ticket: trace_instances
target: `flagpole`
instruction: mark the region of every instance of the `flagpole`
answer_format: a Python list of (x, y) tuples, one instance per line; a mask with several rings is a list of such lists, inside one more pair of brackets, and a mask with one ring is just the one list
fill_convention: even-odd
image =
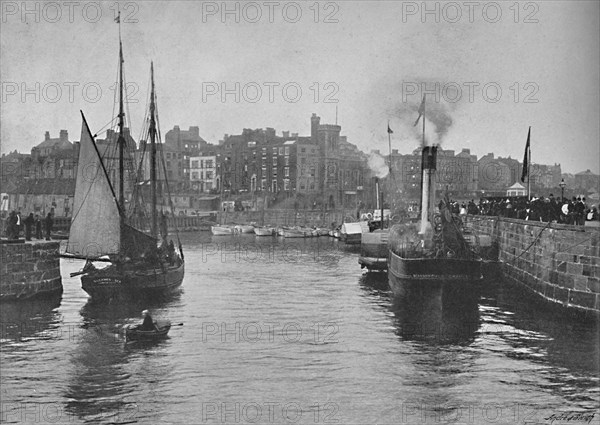
[(388, 119), (388, 134), (389, 152), (389, 173), (391, 178), (392, 172), (392, 158), (391, 139), (391, 133), (389, 121)]
[(423, 119), (422, 128), (423, 132), (422, 137), (422, 145), (423, 147), (427, 146), (425, 144), (425, 100), (426, 94), (424, 94), (423, 97), (423, 108), (422, 121)]
[(527, 163), (528, 169), (528, 201), (531, 201), (530, 183), (531, 177), (531, 154), (530, 141), (529, 139), (528, 152), (528, 165)]

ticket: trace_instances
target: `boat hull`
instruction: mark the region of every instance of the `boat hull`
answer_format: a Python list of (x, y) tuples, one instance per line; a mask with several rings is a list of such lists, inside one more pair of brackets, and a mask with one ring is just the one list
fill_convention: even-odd
[(431, 258), (404, 258), (389, 250), (389, 258), (388, 273), (390, 286), (394, 294), (405, 294), (407, 290), (416, 287), (434, 286), (439, 284), (450, 285), (470, 285), (475, 284), (481, 281), (483, 277), (482, 270), (482, 261), (478, 259), (471, 260), (465, 259)]
[(255, 228), (254, 229), (254, 233), (258, 236), (273, 236), (274, 232), (275, 231), (271, 228), (262, 227), (257, 227)]
[(351, 233), (349, 234), (345, 233), (341, 233), (340, 235), (340, 239), (345, 243), (349, 245), (357, 245), (361, 244), (362, 233)]
[(211, 229), (211, 233), (216, 236), (229, 236), (233, 234), (233, 228), (229, 227), (221, 226), (212, 226)]
[(306, 236), (304, 231), (298, 230), (284, 230), (283, 233), (283, 237), (286, 238), (303, 238)]
[(138, 297), (148, 297), (157, 296), (169, 293), (179, 287), (183, 281), (185, 265), (182, 263), (177, 266), (154, 267), (153, 265), (135, 268), (134, 266), (119, 268), (114, 264), (104, 269), (90, 271), (81, 277), (82, 289), (95, 300), (107, 300)]
[(141, 330), (139, 325), (128, 326), (125, 330), (126, 339), (130, 341), (152, 341), (165, 338), (170, 330), (171, 326), (170, 322), (167, 321), (163, 322), (156, 322), (156, 330)]

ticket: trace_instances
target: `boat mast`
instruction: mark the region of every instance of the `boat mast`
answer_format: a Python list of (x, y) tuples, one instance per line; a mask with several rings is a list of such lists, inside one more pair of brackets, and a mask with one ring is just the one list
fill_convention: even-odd
[(156, 190), (156, 132), (155, 109), (154, 73), (153, 68), (153, 62), (151, 62), (151, 87), (150, 110), (150, 126), (149, 131), (151, 146), (151, 153), (150, 157), (151, 161), (150, 170), (151, 190), (152, 202), (152, 222), (151, 233), (153, 237), (157, 238), (157, 226), (156, 205), (157, 201)]
[(121, 36), (120, 25), (120, 18), (119, 21), (119, 83), (119, 133), (118, 139), (119, 155), (119, 204), (120, 210), (124, 215), (125, 209), (124, 186), (124, 147), (125, 143), (124, 132), (124, 119), (123, 94), (123, 65), (124, 61), (123, 56)]

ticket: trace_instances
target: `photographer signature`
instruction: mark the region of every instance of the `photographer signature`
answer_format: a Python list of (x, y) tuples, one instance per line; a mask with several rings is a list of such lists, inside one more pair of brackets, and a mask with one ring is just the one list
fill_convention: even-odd
[(556, 421), (573, 422), (587, 422), (589, 425), (595, 416), (596, 412), (573, 412), (566, 412), (554, 413), (544, 419), (552, 424)]

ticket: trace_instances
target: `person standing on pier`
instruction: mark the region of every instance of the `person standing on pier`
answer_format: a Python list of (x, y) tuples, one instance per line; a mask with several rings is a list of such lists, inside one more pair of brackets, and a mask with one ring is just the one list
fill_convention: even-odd
[(25, 235), (26, 241), (31, 241), (33, 226), (35, 222), (33, 213), (30, 213), (24, 221), (25, 231)]
[(19, 210), (16, 214), (16, 216), (15, 239), (19, 239), (20, 235), (21, 228), (23, 225), (23, 224), (20, 211)]
[(40, 240), (43, 239), (42, 228), (42, 223), (40, 217), (36, 213), (35, 218), (35, 234), (36, 239)]
[(46, 239), (47, 241), (51, 240), (50, 237), (53, 226), (53, 223), (52, 214), (49, 212), (46, 217), (45, 222), (46, 235)]

